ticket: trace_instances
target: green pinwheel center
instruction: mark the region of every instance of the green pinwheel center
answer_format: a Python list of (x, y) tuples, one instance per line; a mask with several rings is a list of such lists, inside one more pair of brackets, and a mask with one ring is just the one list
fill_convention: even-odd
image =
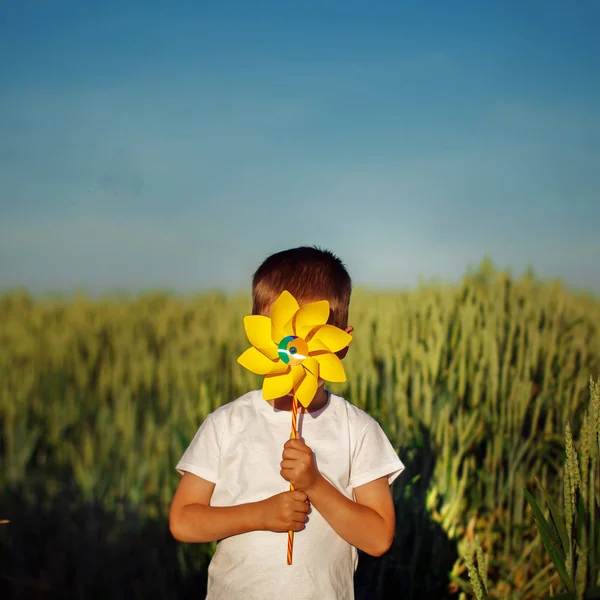
[(308, 355), (308, 347), (305, 341), (296, 336), (285, 336), (278, 345), (278, 352), (279, 356), (284, 363), (293, 366), (300, 364)]

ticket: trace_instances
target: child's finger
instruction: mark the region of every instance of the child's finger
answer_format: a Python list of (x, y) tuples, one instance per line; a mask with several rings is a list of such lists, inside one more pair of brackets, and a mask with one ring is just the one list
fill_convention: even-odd
[(294, 490), (289, 492), (289, 493), (293, 499), (297, 501), (306, 502), (308, 501), (308, 497), (306, 493), (300, 490)]
[(296, 449), (305, 453), (311, 453), (312, 451), (302, 440), (296, 439), (290, 439), (284, 444), (284, 448)]
[(300, 438), (291, 438), (286, 441), (284, 445), (285, 446), (290, 446), (295, 447), (293, 446), (301, 447), (306, 445), (304, 439), (299, 437)]
[(297, 501), (294, 504), (294, 510), (297, 512), (304, 513), (304, 514), (308, 513), (308, 506), (307, 502)]
[(287, 448), (283, 450), (282, 455), (283, 458), (298, 459), (305, 457), (308, 453), (296, 448)]

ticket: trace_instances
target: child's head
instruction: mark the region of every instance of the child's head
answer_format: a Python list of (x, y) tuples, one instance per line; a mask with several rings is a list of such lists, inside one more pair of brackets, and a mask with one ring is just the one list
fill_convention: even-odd
[(331, 252), (314, 247), (303, 246), (279, 252), (268, 257), (255, 272), (252, 283), (253, 315), (268, 315), (272, 304), (285, 289), (297, 299), (299, 305), (320, 300), (328, 300), (330, 307), (330, 314), (328, 323), (342, 329), (347, 329), (350, 299), (352, 288), (351, 279), (342, 261)]

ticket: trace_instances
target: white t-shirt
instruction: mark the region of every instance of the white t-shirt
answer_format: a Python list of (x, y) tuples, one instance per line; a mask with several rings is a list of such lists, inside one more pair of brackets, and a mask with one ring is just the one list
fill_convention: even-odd
[[(294, 534), (292, 565), (287, 565), (287, 533), (255, 531), (233, 536), (220, 541), (208, 569), (208, 600), (354, 600), (353, 578), (358, 562), (358, 550), (338, 535), (312, 505), (305, 529)], [(259, 501), (288, 490), (290, 484), (279, 475), (283, 448), (291, 433), (291, 412), (277, 410), (264, 400), (259, 389), (220, 407), (206, 418), (176, 467), (180, 474), (187, 471), (216, 484), (210, 504), (214, 506), (230, 506)], [(329, 393), (326, 405), (314, 413), (298, 414), (298, 433), (314, 452), (320, 473), (345, 496), (354, 500), (352, 489), (386, 475), (390, 485), (405, 468), (378, 423), (366, 413), (339, 396)]]

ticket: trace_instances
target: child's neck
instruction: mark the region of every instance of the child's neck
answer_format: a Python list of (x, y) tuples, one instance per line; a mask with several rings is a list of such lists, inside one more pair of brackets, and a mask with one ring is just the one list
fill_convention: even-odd
[[(307, 408), (304, 408), (300, 403), (297, 410), (300, 412), (314, 412), (324, 407), (327, 403), (328, 395), (322, 384), (318, 389), (317, 393)], [(293, 399), (291, 395), (269, 401), (272, 406), (278, 410), (288, 411), (292, 410)]]

